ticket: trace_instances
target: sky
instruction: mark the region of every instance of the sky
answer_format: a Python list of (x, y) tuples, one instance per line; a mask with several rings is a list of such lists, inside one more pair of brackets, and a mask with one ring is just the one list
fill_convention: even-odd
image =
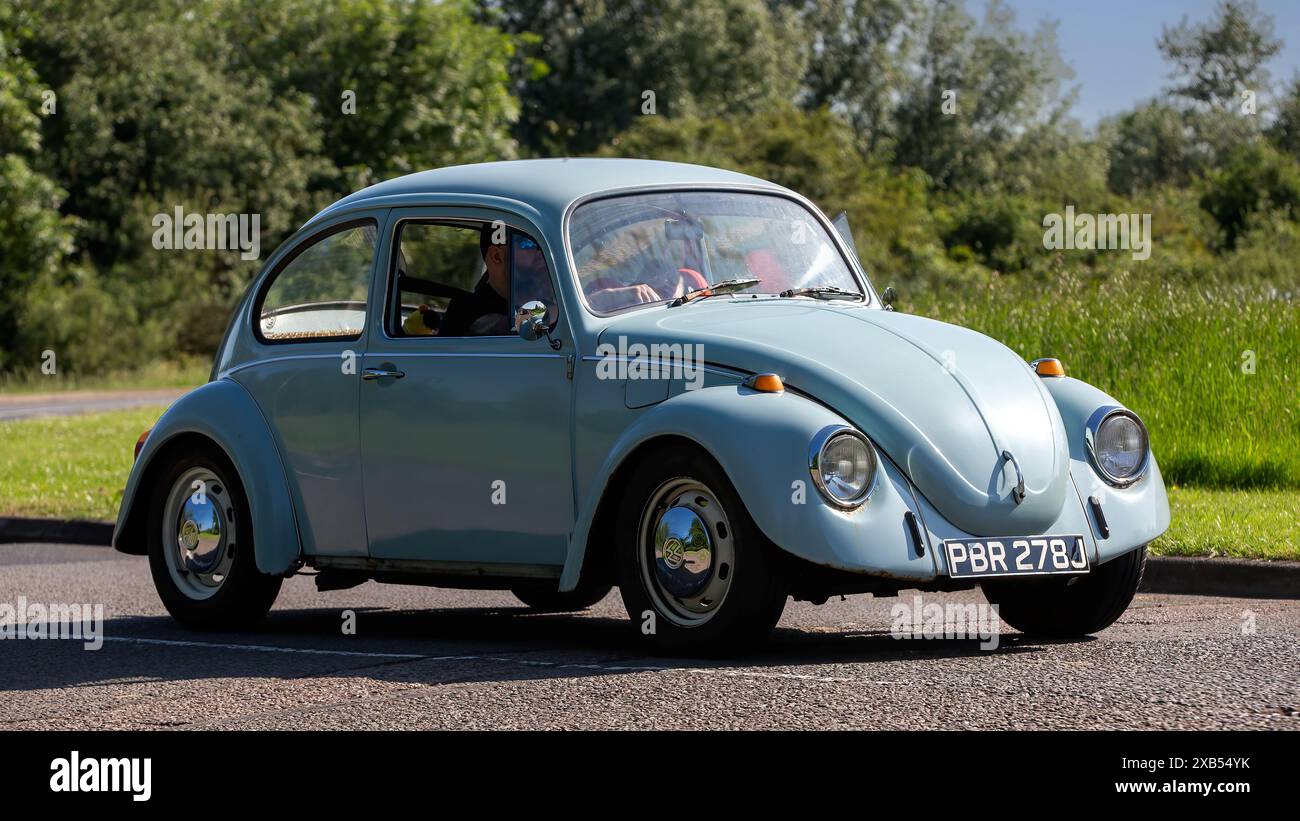
[[(1085, 126), (1094, 126), (1101, 118), (1132, 108), (1135, 103), (1155, 97), (1168, 83), (1169, 66), (1162, 59), (1155, 45), (1163, 26), (1173, 27), (1185, 16), (1193, 23), (1212, 20), (1217, 0), (1004, 0), (1016, 13), (1019, 25), (1031, 32), (1042, 18), (1059, 20), (1058, 37), (1062, 57), (1073, 67), (1078, 94), (1073, 114)], [(1285, 42), (1281, 50), (1266, 66), (1276, 88), (1300, 69), (1300, 0), (1256, 0), (1261, 12), (1274, 18), (1274, 34)], [(978, 19), (982, 17), (985, 0), (967, 0), (968, 11)], [(1259, 95), (1261, 107), (1265, 102), (1264, 94)]]

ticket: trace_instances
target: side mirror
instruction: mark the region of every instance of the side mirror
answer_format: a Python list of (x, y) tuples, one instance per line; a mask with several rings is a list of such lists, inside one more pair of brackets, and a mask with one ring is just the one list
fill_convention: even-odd
[(518, 332), (520, 337), (528, 341), (534, 341), (542, 337), (546, 338), (553, 350), (560, 350), (561, 342), (551, 337), (550, 329), (546, 322), (547, 306), (539, 300), (531, 300), (520, 307), (518, 314)]
[(888, 286), (882, 291), (881, 298), (884, 310), (893, 311), (894, 309), (893, 305), (897, 298), (897, 294), (895, 290), (892, 286)]

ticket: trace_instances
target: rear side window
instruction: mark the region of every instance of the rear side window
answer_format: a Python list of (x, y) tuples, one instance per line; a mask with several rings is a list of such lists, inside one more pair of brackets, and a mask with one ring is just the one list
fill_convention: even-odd
[(364, 223), (347, 225), (312, 241), (294, 255), (273, 277), (259, 304), (257, 330), (264, 341), (309, 341), (358, 338), (364, 330), (368, 289), (375, 252), (377, 229), (373, 220)]

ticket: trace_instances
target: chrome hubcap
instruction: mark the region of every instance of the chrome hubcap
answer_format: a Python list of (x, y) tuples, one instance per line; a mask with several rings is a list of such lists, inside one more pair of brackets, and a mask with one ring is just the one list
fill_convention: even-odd
[(705, 623), (717, 612), (731, 586), (734, 570), (734, 551), (732, 535), (725, 513), (713, 493), (703, 484), (692, 479), (678, 478), (664, 483), (652, 495), (641, 516), (638, 555), (642, 582), (658, 611), (678, 626), (693, 627)]
[(187, 471), (178, 478), (169, 494), (162, 523), (164, 552), (169, 571), (178, 588), (190, 598), (202, 599), (213, 595), (224, 581), (233, 562), (235, 540), (232, 500), (223, 480), (206, 468), (195, 468)]

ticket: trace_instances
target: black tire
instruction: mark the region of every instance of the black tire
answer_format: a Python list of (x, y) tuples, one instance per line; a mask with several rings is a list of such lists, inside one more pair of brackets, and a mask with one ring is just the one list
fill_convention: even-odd
[[(654, 650), (678, 654), (728, 655), (750, 647), (768, 635), (781, 616), (788, 594), (782, 578), (783, 554), (760, 532), (725, 473), (707, 456), (689, 447), (675, 447), (655, 454), (635, 468), (621, 500), (616, 523), (615, 560), (621, 596), (638, 635)], [(643, 515), (658, 489), (679, 478), (700, 482), (719, 503), (728, 523), (725, 536), (710, 534), (717, 539), (710, 554), (720, 555), (728, 538), (735, 567), (711, 561), (710, 576), (730, 581), (724, 595), (703, 623), (681, 626), (668, 611), (664, 594), (651, 592), (638, 556), (642, 543), (639, 537)], [(648, 556), (648, 567), (655, 567), (653, 556)]]
[(1095, 567), (1088, 575), (1069, 579), (1004, 579), (987, 581), (981, 585), (986, 599), (998, 606), (1000, 618), (1015, 629), (1028, 634), (1061, 637), (1080, 637), (1101, 631), (1116, 621), (1129, 606), (1140, 584), (1146, 561), (1146, 545)]
[[(171, 456), (158, 474), (158, 480), (151, 490), (147, 527), (148, 556), (154, 584), (166, 609), (181, 624), (192, 629), (234, 631), (250, 628), (264, 617), (277, 597), (283, 579), (261, 573), (256, 565), (250, 509), (243, 486), (234, 467), (224, 453), (214, 447), (205, 447)], [(178, 481), (194, 469), (210, 471), (224, 487), (227, 498), (227, 515), (233, 515), (235, 543), (224, 545), (223, 549), (229, 551), (231, 563), (218, 588), (208, 598), (196, 598), (183, 590), (173, 575), (164, 552), (164, 522), (165, 508)]]
[(512, 594), (531, 609), (542, 612), (573, 612), (587, 609), (602, 600), (613, 589), (611, 584), (582, 585), (581, 581), (574, 591), (562, 592), (551, 588), (533, 587), (522, 587), (511, 590)]

